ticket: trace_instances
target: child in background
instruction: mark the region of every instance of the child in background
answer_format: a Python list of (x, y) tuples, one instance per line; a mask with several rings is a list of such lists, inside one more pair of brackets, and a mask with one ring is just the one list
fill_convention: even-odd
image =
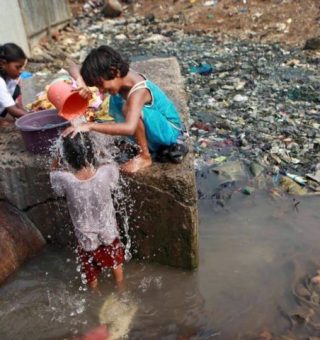
[[(123, 171), (134, 172), (152, 165), (151, 153), (155, 155), (164, 148), (168, 148), (177, 145), (178, 138), (182, 135), (182, 126), (180, 117), (173, 103), (159, 87), (140, 74), (130, 69), (129, 64), (118, 53), (108, 46), (102, 46), (92, 50), (86, 58), (81, 68), (81, 74), (75, 64), (70, 69), (70, 73), (79, 85), (80, 94), (87, 98), (90, 94), (87, 86), (97, 86), (101, 93), (110, 93), (110, 100), (109, 111), (117, 123), (105, 123), (101, 124), (87, 123), (76, 127), (72, 126), (65, 130), (64, 135), (74, 134), (80, 131), (94, 131), (112, 135), (134, 136), (140, 150), (140, 154), (122, 166)], [(182, 150), (175, 149), (185, 156), (187, 149)]]
[(18, 84), (18, 80), (27, 62), (27, 58), (24, 52), (20, 47), (13, 43), (8, 43), (0, 46), (0, 118), (0, 125), (7, 125), (9, 120), (4, 119), (8, 113), (12, 116), (17, 118), (27, 114), (27, 112), (22, 105), (20, 86)]
[(98, 276), (102, 268), (112, 268), (116, 283), (120, 286), (123, 281), (123, 271), (122, 264), (124, 261), (124, 249), (119, 237), (115, 215), (115, 211), (111, 195), (111, 190), (114, 189), (118, 181), (119, 173), (116, 164), (105, 164), (96, 169), (94, 154), (91, 142), (87, 133), (78, 134), (73, 138), (67, 137), (63, 139), (63, 156), (67, 163), (72, 167), (71, 171), (57, 169), (58, 164), (58, 160), (54, 160), (53, 169), (50, 174), (51, 185), (58, 196), (66, 196), (67, 203), (69, 211), (73, 224), (78, 242), (78, 253), (81, 264), (81, 270), (85, 277), (90, 287), (96, 288), (98, 284)]

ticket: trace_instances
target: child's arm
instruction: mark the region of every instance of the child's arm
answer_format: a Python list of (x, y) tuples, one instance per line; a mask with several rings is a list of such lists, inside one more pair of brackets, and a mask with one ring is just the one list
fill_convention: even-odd
[[(1, 107), (7, 110), (8, 113), (14, 117), (20, 117), (28, 113), (22, 106), (21, 90), (19, 86), (17, 84), (14, 90), (14, 94), (13, 95), (10, 93), (6, 83), (5, 83), (4, 79), (0, 77), (0, 94), (1, 92), (0, 105)], [(20, 95), (20, 105), (17, 101), (13, 98), (19, 98)]]
[(137, 91), (129, 98), (124, 107), (125, 122), (121, 123), (116, 123), (112, 124), (106, 123), (88, 123), (77, 126), (78, 127), (72, 126), (68, 127), (63, 133), (63, 136), (66, 136), (72, 133), (72, 137), (76, 135), (79, 132), (83, 132), (94, 131), (111, 135), (120, 135), (131, 136), (135, 134), (139, 120), (140, 119), (143, 106), (149, 99), (149, 95), (148, 90), (143, 89), (138, 91)]
[(8, 107), (6, 108), (8, 113), (12, 115), (13, 116), (18, 118), (23, 116), (28, 113), (27, 111), (20, 107), (16, 104), (14, 106)]
[(80, 73), (80, 70), (78, 65), (71, 60), (69, 62), (69, 67), (68, 71), (72, 78), (76, 80), (77, 86), (78, 86), (79, 94), (86, 99), (88, 99), (92, 97), (92, 94), (90, 90), (85, 83)]

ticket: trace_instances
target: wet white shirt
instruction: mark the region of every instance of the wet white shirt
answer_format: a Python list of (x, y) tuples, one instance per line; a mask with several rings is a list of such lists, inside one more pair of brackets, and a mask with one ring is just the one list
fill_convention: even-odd
[(1, 77), (0, 78), (0, 114), (7, 108), (15, 105), (15, 102), (12, 96), (14, 92), (17, 85), (17, 80), (11, 79), (10, 79), (6, 81)]
[(87, 251), (92, 251), (98, 248), (101, 244), (107, 245), (111, 244), (115, 238), (119, 237), (115, 215), (115, 211), (111, 195), (111, 189), (115, 188), (119, 178), (119, 173), (118, 166), (114, 164), (100, 166), (94, 176), (87, 180), (78, 180), (71, 172), (63, 171), (51, 171), (50, 178), (53, 189), (58, 196), (66, 196), (69, 212), (75, 229), (75, 233), (79, 243), (82, 248)]

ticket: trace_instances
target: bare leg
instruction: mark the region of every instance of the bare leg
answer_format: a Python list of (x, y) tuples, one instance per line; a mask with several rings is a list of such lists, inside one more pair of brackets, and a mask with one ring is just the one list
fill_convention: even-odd
[(121, 170), (128, 173), (134, 173), (144, 168), (151, 166), (152, 162), (151, 156), (149, 152), (145, 131), (145, 128), (142, 120), (140, 118), (135, 134), (136, 141), (140, 148), (140, 150), (139, 155), (130, 160), (121, 166)]
[(95, 291), (98, 287), (98, 279), (96, 279), (90, 282), (89, 283), (90, 288), (94, 289)]
[(123, 292), (124, 288), (124, 283), (123, 266), (121, 265), (117, 266), (119, 267), (113, 268), (113, 275), (115, 279), (117, 286), (118, 289), (120, 293)]

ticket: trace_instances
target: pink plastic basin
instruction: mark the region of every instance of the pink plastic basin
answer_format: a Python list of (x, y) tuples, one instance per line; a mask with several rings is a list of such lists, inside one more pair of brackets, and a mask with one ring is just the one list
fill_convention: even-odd
[(55, 108), (50, 110), (44, 110), (28, 114), (16, 120), (15, 124), (17, 128), (21, 131), (22, 137), (27, 150), (33, 153), (47, 153), (52, 145), (59, 135), (60, 131), (67, 127), (70, 122), (57, 115), (57, 111)]

